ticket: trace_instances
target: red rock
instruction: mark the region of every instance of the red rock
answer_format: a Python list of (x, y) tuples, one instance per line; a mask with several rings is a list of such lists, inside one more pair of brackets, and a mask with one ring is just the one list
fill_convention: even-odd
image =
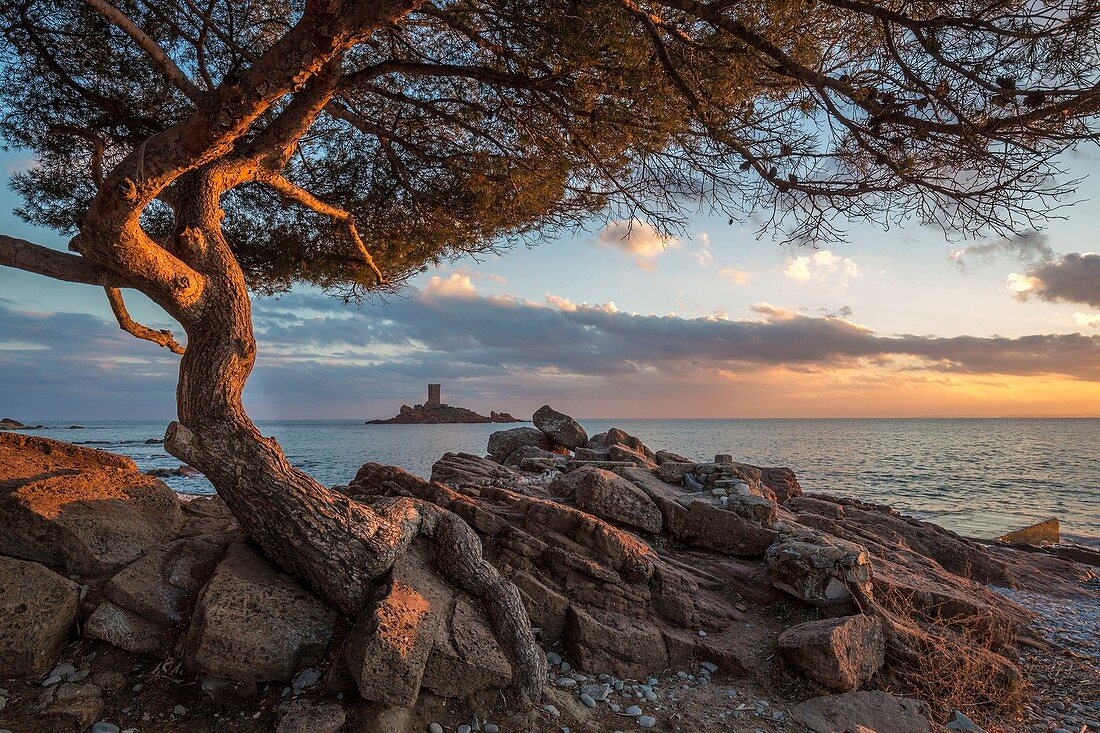
[(863, 594), (871, 594), (872, 565), (866, 550), (859, 545), (822, 534), (812, 534), (807, 531), (799, 535), (784, 537), (767, 549), (767, 559), (772, 585), (812, 605), (823, 607), (850, 603), (853, 599), (853, 590)]
[(914, 699), (897, 697), (882, 691), (860, 691), (810, 699), (792, 708), (791, 713), (794, 719), (816, 733), (846, 733), (860, 726), (879, 733), (932, 733), (929, 720), (930, 712), (925, 704)]
[(429, 657), (441, 627), (449, 615), (453, 600), (453, 591), (428, 563), (426, 550), (417, 544), (399, 558), (392, 569), (389, 579), (377, 601), (362, 611), (346, 640), (344, 655), (350, 673), (364, 699), (400, 707), (412, 707), (417, 700)]
[(568, 611), (565, 634), (565, 648), (584, 670), (591, 672), (604, 672), (622, 677), (649, 675), (668, 666), (668, 654), (660, 627), (647, 619), (635, 618), (596, 609), (583, 610), (574, 605)]
[(565, 414), (555, 410), (548, 405), (544, 405), (533, 414), (532, 419), (534, 426), (548, 435), (555, 443), (573, 449), (585, 446), (588, 440), (588, 436), (585, 430), (577, 421)]
[(71, 581), (36, 563), (0, 556), (0, 679), (35, 677), (42, 675), (53, 666), (61, 650), (66, 643), (76, 621), (79, 602), (79, 587)]
[(337, 613), (292, 577), (276, 570), (246, 542), (230, 546), (196, 603), (187, 639), (185, 661), (197, 673), (239, 681), (269, 681), (290, 679), (299, 669), (320, 663), (328, 644)]
[(623, 524), (653, 533), (659, 532), (664, 524), (661, 512), (645, 492), (617, 474), (599, 468), (583, 467), (568, 474), (567, 483), (575, 488), (574, 497), (577, 508), (606, 520)]
[(861, 614), (800, 624), (785, 631), (779, 638), (779, 646), (787, 660), (804, 674), (827, 687), (844, 692), (856, 690), (868, 682), (884, 663), (885, 643), (881, 620), (876, 617)]
[(435, 640), (423, 674), (423, 686), (442, 696), (457, 699), (466, 699), (482, 690), (493, 688), (502, 689), (511, 686), (513, 672), (512, 666), (501, 649), (481, 608), (464, 597), (460, 597), (455, 604), (452, 618), (437, 627)]
[(84, 624), (84, 635), (90, 638), (99, 639), (119, 648), (133, 653), (150, 655), (162, 658), (167, 655), (171, 647), (173, 636), (170, 629), (148, 620), (126, 609), (115, 605), (107, 601), (102, 601)]
[[(680, 535), (681, 540), (690, 544), (744, 557), (762, 557), (778, 536), (777, 531), (767, 524), (743, 517), (738, 512), (703, 501), (696, 501), (689, 506)], [(731, 504), (733, 498), (749, 498), (745, 497), (731, 497)]]
[(44, 438), (5, 433), (0, 438), (0, 553), (32, 560), (63, 568), (68, 575), (105, 576), (139, 557), (149, 549), (177, 536), (183, 521), (179, 500), (174, 492), (158, 480), (140, 473), (128, 458)]
[(454, 486), (461, 485), (503, 485), (520, 480), (523, 476), (514, 470), (494, 461), (467, 453), (452, 453), (448, 452), (432, 466), (431, 480)]
[(60, 683), (45, 689), (36, 701), (37, 713), (34, 718), (34, 733), (83, 733), (94, 722), (98, 719), (103, 707), (102, 692), (100, 688), (91, 684)]
[(556, 445), (547, 435), (535, 428), (527, 427), (520, 427), (507, 430), (498, 431), (491, 434), (488, 441), (487, 451), (498, 463), (503, 463), (505, 459), (521, 446), (530, 445), (551, 452), (555, 451)]

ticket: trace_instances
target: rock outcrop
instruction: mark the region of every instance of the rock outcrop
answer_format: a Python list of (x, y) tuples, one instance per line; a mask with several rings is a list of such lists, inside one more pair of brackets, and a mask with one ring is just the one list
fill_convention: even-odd
[[(928, 710), (922, 703), (860, 688), (880, 686), (935, 698), (919, 677), (949, 652), (989, 672), (981, 680), (986, 698), (1009, 699), (1022, 684), (1013, 647), (1028, 636), (1026, 613), (982, 583), (1027, 584), (1025, 566), (1078, 579), (1081, 571), (1060, 557), (1005, 555), (877, 505), (803, 492), (791, 470), (736, 463), (726, 454), (704, 463), (652, 449), (617, 428), (582, 441), (567, 417), (550, 411), (530, 427), (493, 433), (487, 457), (445, 453), (427, 481), (394, 467), (367, 463), (343, 490), (350, 501), (419, 501), (463, 518), (481, 539), (486, 560), (515, 585), (554, 667), (548, 695), (553, 712), (524, 713), (510, 729), (548, 732), (592, 714), (591, 730), (621, 725), (610, 704), (657, 705), (653, 688), (665, 673), (695, 668), (701, 681), (720, 673), (784, 696), (803, 731), (930, 731)], [(0, 702), (0, 730), (85, 730), (106, 709), (146, 710), (145, 703), (120, 705), (118, 695), (141, 698), (132, 669), (170, 670), (195, 697), (181, 708), (248, 706), (262, 716), (255, 730), (336, 731), (346, 720), (351, 729), (424, 730), (431, 715), (450, 715), (448, 729), (507, 696), (514, 670), (479, 602), (444, 579), (438, 547), (418, 538), (379, 582), (372, 600), (357, 618), (342, 618), (294, 579), (272, 567), (244, 538), (224, 504), (214, 496), (183, 502), (122, 457), (9, 433), (0, 437), (0, 526), (13, 530), (0, 536), (0, 677), (28, 678), (11, 703)], [(140, 729), (184, 729), (182, 713), (168, 713)], [(846, 694), (804, 700), (829, 688)], [(67, 647), (80, 618), (81, 639)]]
[(38, 561), (57, 568), (70, 575), (104, 575), (136, 559), (147, 550), (176, 537), (184, 519), (176, 494), (163, 483), (139, 473), (131, 459), (99, 451), (21, 434), (7, 433), (0, 435), (0, 464), (5, 467), (0, 486), (0, 554)]

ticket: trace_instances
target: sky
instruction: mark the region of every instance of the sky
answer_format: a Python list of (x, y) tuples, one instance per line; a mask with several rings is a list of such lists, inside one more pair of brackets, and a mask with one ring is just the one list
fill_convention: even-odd
[[(259, 359), (245, 393), (246, 408), (257, 419), (390, 417), (403, 404), (423, 401), (427, 382), (442, 382), (445, 403), (528, 416), (544, 402), (579, 417), (843, 417), (1100, 416), (1100, 179), (1100, 153), (1090, 150), (1070, 155), (1065, 165), (1073, 176), (1087, 176), (1071, 208), (1041, 232), (963, 240), (917, 224), (892, 230), (849, 225), (849, 241), (826, 248), (783, 246), (747, 227), (699, 214), (681, 237), (664, 242), (642, 223), (616, 222), (484, 259), (462, 261), (430, 270), (385, 305), (347, 306), (315, 289), (299, 288), (280, 297), (253, 300)], [(178, 356), (118, 331), (101, 290), (0, 268), (0, 414), (23, 421), (172, 418)], [(6, 189), (0, 192), (0, 232), (64, 250), (65, 237), (25, 225), (11, 213), (19, 201)], [(132, 315), (149, 326), (180, 329), (138, 293), (126, 293)], [(34, 163), (26, 155), (0, 153), (0, 168), (6, 176)]]

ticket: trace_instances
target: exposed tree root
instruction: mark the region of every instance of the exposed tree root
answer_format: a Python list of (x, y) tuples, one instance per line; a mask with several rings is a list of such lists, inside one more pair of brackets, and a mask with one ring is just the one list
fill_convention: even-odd
[[(548, 670), (546, 659), (536, 641), (518, 589), (483, 557), (481, 539), (461, 517), (425, 499), (402, 496), (379, 497), (367, 504), (326, 489), (281, 461), (280, 471), (287, 471), (287, 481), (276, 487), (265, 482), (260, 486), (236, 461), (255, 466), (240, 450), (209, 451), (202, 436), (175, 422), (166, 436), (166, 448), (174, 455), (201, 469), (214, 480), (218, 491), (245, 530), (276, 562), (306, 580), (323, 599), (351, 616), (361, 611), (372, 589), (419, 534), (432, 540), (435, 563), (446, 579), (481, 602), (500, 643), (514, 665), (513, 684), (520, 698), (531, 703), (539, 701)], [(338, 570), (350, 556), (362, 559), (358, 573), (339, 575)], [(349, 589), (340, 580), (359, 584)]]

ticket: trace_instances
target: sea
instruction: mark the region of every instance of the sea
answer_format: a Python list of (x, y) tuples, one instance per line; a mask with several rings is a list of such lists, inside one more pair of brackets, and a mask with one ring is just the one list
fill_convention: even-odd
[[(591, 435), (616, 426), (642, 439), (650, 448), (670, 450), (694, 459), (710, 460), (718, 453), (732, 454), (735, 460), (758, 465), (792, 467), (805, 490), (887, 504), (905, 514), (932, 521), (969, 537), (991, 537), (1055, 516), (1061, 521), (1063, 540), (1100, 547), (1100, 419), (580, 419)], [(353, 420), (259, 420), (260, 431), (279, 440), (290, 462), (328, 486), (347, 483), (365, 461), (375, 461), (399, 466), (427, 478), (433, 464), (445, 451), (484, 454), (489, 433), (514, 426), (487, 424), (423, 425), (369, 425)], [(167, 421), (57, 421), (32, 433), (131, 456), (142, 470), (180, 466), (156, 441), (163, 437)], [(213, 487), (201, 476), (165, 478), (170, 487), (183, 494), (209, 494)]]

